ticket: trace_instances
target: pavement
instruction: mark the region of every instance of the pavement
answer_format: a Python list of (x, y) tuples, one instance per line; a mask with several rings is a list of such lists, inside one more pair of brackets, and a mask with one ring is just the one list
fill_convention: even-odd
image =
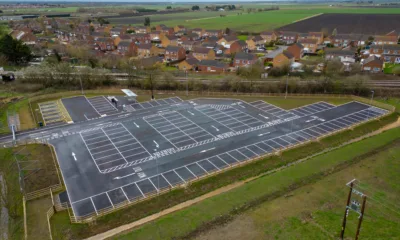
[[(45, 141), (54, 146), (71, 205), (75, 216), (84, 216), (97, 213), (104, 209), (113, 208), (119, 203), (146, 198), (150, 195), (167, 188), (177, 187), (199, 177), (228, 168), (243, 161), (279, 151), (291, 146), (314, 139), (385, 114), (388, 111), (357, 102), (352, 102), (338, 106), (323, 102), (316, 103), (290, 110), (285, 110), (263, 101), (249, 103), (233, 99), (197, 99), (190, 101), (183, 101), (176, 97), (161, 100), (132, 104), (129, 112), (115, 111), (107, 106), (107, 111), (111, 112), (99, 117), (73, 124), (50, 127), (17, 134), (17, 139), (36, 139)], [(78, 108), (84, 112), (98, 108), (91, 103), (82, 109), (83, 104)], [(0, 138), (0, 143), (10, 141), (10, 136)], [(105, 105), (102, 99), (95, 99), (101, 105)], [(70, 106), (66, 106), (71, 116)]]

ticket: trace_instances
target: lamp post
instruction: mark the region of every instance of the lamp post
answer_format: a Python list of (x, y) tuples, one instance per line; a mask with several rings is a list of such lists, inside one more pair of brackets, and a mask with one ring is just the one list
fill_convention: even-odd
[(83, 86), (81, 77), (79, 77), (80, 82), (81, 90), (82, 95), (84, 95)]
[(286, 87), (285, 96), (285, 100), (287, 98), (288, 90), (288, 85), (289, 73), (287, 74), (286, 83)]
[(186, 95), (188, 98), (188, 80), (186, 66), (184, 66), (185, 77), (186, 85)]

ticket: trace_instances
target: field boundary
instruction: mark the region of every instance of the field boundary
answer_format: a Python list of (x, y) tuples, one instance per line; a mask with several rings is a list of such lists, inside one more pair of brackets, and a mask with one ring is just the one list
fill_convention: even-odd
[(315, 17), (325, 14), (323, 13), (320, 13), (307, 17), (297, 20), (296, 20), (291, 23), (296, 23), (302, 21)]

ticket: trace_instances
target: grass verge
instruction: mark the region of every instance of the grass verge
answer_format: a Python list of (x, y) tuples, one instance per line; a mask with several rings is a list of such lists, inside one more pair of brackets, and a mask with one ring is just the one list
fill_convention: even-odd
[(379, 120), (372, 121), (366, 124), (356, 127), (351, 131), (347, 131), (337, 135), (328, 137), (318, 142), (313, 142), (291, 150), (285, 151), (279, 156), (270, 156), (258, 161), (253, 162), (243, 166), (235, 168), (223, 173), (195, 182), (185, 189), (177, 189), (153, 199), (139, 203), (123, 210), (115, 212), (98, 219), (94, 225), (87, 226), (83, 225), (73, 225), (69, 223), (68, 214), (65, 212), (56, 214), (52, 219), (52, 227), (53, 237), (59, 239), (78, 239), (88, 237), (116, 227), (142, 218), (185, 201), (240, 180), (256, 176), (271, 170), (322, 151), (327, 148), (337, 146), (354, 138), (362, 136), (369, 132), (371, 132), (397, 120), (398, 114), (394, 113)]
[[(30, 192), (45, 188), (58, 182), (58, 179), (53, 159), (51, 155), (50, 148), (46, 145), (38, 144), (36, 145), (33, 144), (25, 146), (21, 146), (14, 148), (0, 148), (0, 171), (6, 183), (7, 188), (7, 192), (6, 196), (1, 196), (4, 198), (5, 206), (8, 209), (10, 217), (9, 226), (9, 239), (23, 239), (23, 219), (22, 198), (21, 187), (26, 192)], [(15, 159), (20, 160), (20, 167), (27, 169), (34, 169), (30, 171), (26, 170), (21, 171), (21, 177), (23, 186), (20, 185), (18, 168)], [(36, 223), (38, 219), (32, 219), (32, 218), (27, 221)], [(30, 230), (34, 231), (35, 224), (34, 226), (29, 226)], [(29, 212), (30, 202), (28, 200), (27, 204)]]
[(207, 229), (217, 224), (221, 224), (231, 220), (237, 215), (249, 209), (251, 209), (267, 201), (283, 195), (306, 184), (312, 183), (317, 181), (328, 175), (341, 170), (351, 165), (377, 153), (388, 149), (398, 137), (400, 133), (400, 129), (397, 128), (378, 135), (310, 159), (307, 161), (290, 168), (285, 169), (277, 173), (265, 176), (248, 183), (243, 186), (228, 192), (203, 201), (186, 209), (161, 218), (150, 224), (147, 224), (124, 235), (113, 238), (117, 239), (188, 239)]

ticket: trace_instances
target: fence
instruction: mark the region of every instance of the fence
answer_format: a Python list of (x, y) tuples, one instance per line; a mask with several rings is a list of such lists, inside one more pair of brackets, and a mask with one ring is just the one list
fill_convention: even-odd
[(28, 231), (27, 226), (27, 221), (26, 206), (26, 199), (24, 195), (22, 199), (23, 203), (23, 216), (24, 232), (24, 239), (27, 240), (28, 238), (28, 233), (27, 235)]
[(39, 198), (44, 196), (49, 195), (50, 192), (56, 192), (60, 191), (64, 189), (62, 185), (61, 184), (57, 184), (52, 186), (39, 190), (28, 193), (25, 194), (26, 201), (27, 201)]
[(47, 220), (49, 231), (49, 236), (51, 240), (53, 240), (51, 228), (50, 219), (54, 214), (55, 213), (54, 208), (55, 207), (51, 207), (47, 212), (46, 214), (47, 218)]

